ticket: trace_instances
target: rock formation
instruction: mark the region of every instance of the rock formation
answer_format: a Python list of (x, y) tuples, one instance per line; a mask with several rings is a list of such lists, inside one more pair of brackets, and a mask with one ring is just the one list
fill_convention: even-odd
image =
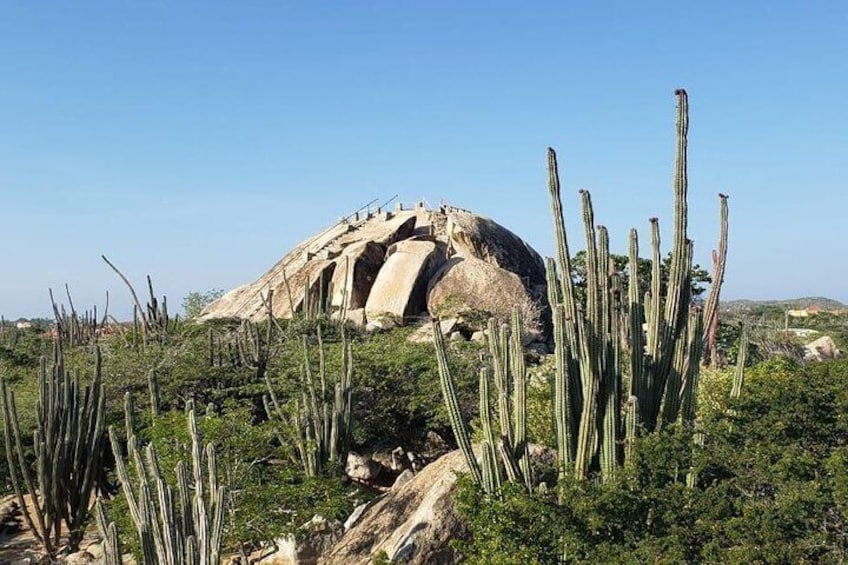
[(822, 361), (835, 359), (840, 356), (840, 352), (832, 338), (829, 336), (825, 335), (804, 346), (804, 359), (808, 361)]
[(461, 452), (457, 450), (437, 460), (412, 478), (365, 509), (358, 521), (345, 533), (334, 547), (321, 559), (320, 563), (352, 565), (371, 563), (373, 557), (383, 551), (391, 561), (413, 564), (452, 563), (456, 560), (449, 544), (450, 540), (464, 535), (465, 530), (453, 505), (452, 496), (456, 480), (456, 472), (467, 472), (467, 466)]
[(344, 304), (348, 319), (360, 325), (385, 319), (404, 324), (432, 315), (459, 317), (468, 314), (506, 318), (515, 304), (520, 305), (531, 328), (537, 322), (546, 305), (544, 264), (540, 256), (518, 236), (489, 219), (455, 207), (442, 206), (435, 211), (419, 204), (412, 209), (405, 209), (400, 205), (390, 212), (379, 209), (351, 216), (298, 245), (256, 281), (232, 290), (205, 308), (200, 318), (240, 318), (258, 321), (268, 316), (264, 297), (273, 290), (273, 316), (285, 319), (308, 308), (338, 316)]

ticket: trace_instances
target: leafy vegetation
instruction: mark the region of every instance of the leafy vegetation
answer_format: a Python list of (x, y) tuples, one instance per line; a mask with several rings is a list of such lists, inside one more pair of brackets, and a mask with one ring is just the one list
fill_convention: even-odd
[[(197, 427), (203, 444), (211, 443), (216, 453), (218, 483), (227, 489), (227, 509), (223, 529), (223, 550), (245, 557), (267, 542), (288, 535), (303, 537), (302, 526), (317, 514), (331, 521), (345, 519), (354, 507), (374, 497), (374, 493), (348, 482), (338, 471), (339, 465), (309, 478), (300, 466), (290, 430), (267, 421), (261, 398), (267, 391), (267, 383), (258, 377), (249, 352), (238, 352), (238, 322), (220, 321), (205, 324), (169, 323), (167, 339), (151, 339), (145, 347), (132, 337), (133, 327), (115, 328), (99, 337), (106, 424), (114, 427), (119, 438), (125, 435), (124, 395), (129, 392), (135, 400), (133, 429), (139, 445), (154, 444), (162, 476), (166, 484), (175, 485), (177, 461), (191, 462), (191, 440), (185, 422), (184, 407), (192, 400), (198, 407)], [(409, 343), (410, 329), (365, 335), (349, 327), (353, 355), (352, 443), (358, 449), (395, 448), (416, 449), (430, 430), (447, 435), (448, 424), (438, 389), (436, 361), (430, 344)], [(299, 398), (304, 335), (309, 343), (313, 368), (318, 369), (316, 342), (319, 326), (323, 336), (327, 372), (338, 371), (342, 341), (336, 324), (320, 319), (277, 320), (265, 370), (281, 402), (290, 407), (292, 399)], [(39, 356), (51, 351), (52, 338), (40, 328), (7, 333), (0, 343), (3, 349), (0, 375), (15, 394), (24, 450), (30, 463), (33, 455), (31, 429), (36, 426)], [(114, 521), (122, 548), (141, 558), (142, 552), (127, 501), (118, 486), (111, 453), (103, 456), (106, 467), (97, 482), (107, 485), (112, 498), (104, 505), (109, 520)], [(66, 347), (64, 363), (69, 372), (79, 371), (82, 385), (89, 384), (95, 349), (90, 345)], [(466, 344), (457, 349), (456, 366), (464, 370), (472, 366), (480, 348), (476, 344)], [(476, 394), (475, 384), (466, 380), (460, 387), (460, 394), (471, 407)], [(6, 491), (10, 490), (8, 466), (2, 457), (0, 476)], [(151, 374), (155, 376), (157, 416), (152, 412)], [(255, 331), (264, 337), (267, 324), (258, 324)]]
[[(725, 386), (723, 407), (706, 414), (703, 425), (704, 447), (691, 451), (692, 434), (677, 428), (639, 438), (636, 463), (610, 482), (577, 481), (568, 476), (559, 490), (563, 501), (559, 505), (554, 494), (528, 494), (524, 489), (509, 487), (498, 497), (489, 497), (469, 479), (463, 480), (456, 501), (472, 532), (472, 540), (459, 546), (468, 563), (556, 563), (561, 553), (569, 563), (842, 563), (848, 556), (848, 420), (844, 417), (848, 399), (848, 361), (798, 366), (779, 360), (758, 365), (749, 371), (741, 399), (729, 402), (729, 386)], [(692, 489), (686, 486), (686, 474), (693, 467), (699, 478)]]
[(216, 288), (205, 291), (193, 291), (186, 295), (183, 299), (182, 305), (185, 317), (188, 319), (193, 319), (200, 315), (203, 309), (214, 301), (221, 297), (224, 293), (223, 289)]
[[(61, 542), (59, 521), (67, 522), (71, 548), (81, 539), (93, 484), (111, 500), (95, 507), (109, 565), (120, 563), (121, 544), (144, 562), (218, 564), (225, 553), (249, 554), (284, 535), (299, 540), (315, 515), (337, 522), (376, 493), (352, 483), (345, 473), (348, 449), (418, 448), (430, 431), (453, 432), (471, 473), (460, 480), (456, 503), (473, 536), (455, 546), (469, 563), (840, 563), (848, 559), (848, 394), (846, 361), (804, 366), (800, 342), (766, 310), (756, 325), (748, 318), (716, 318), (727, 246), (727, 196), (720, 195), (720, 236), (711, 276), (692, 262), (692, 244), (687, 235), (687, 94), (679, 89), (673, 244), (667, 259), (662, 259), (657, 219), (651, 219), (651, 261), (639, 258), (639, 236), (632, 230), (628, 257), (610, 255), (607, 229), (595, 225), (591, 196), (581, 191), (586, 250), (570, 257), (562, 213), (556, 155), (549, 149), (549, 183), (557, 240), (557, 259), (547, 261), (554, 353), (532, 368), (522, 344), (525, 326), (517, 309), (510, 325), (489, 320), (485, 344), (446, 341), (436, 320), (432, 325), (435, 345), (409, 343), (411, 328), (366, 334), (332, 321), (326, 299), (305, 303), (300, 314), (287, 322), (272, 317), (272, 291), (264, 298), (268, 321), (227, 320), (199, 323), (199, 312), (221, 292), (190, 293), (183, 304), (190, 322), (169, 316), (166, 299), (157, 297), (148, 277), (149, 300), (143, 305), (129, 280), (106, 257), (102, 257), (129, 288), (134, 304), (132, 324), (109, 323), (94, 310), (81, 315), (53, 302), (55, 326), (22, 332), (0, 321), (0, 368), (8, 458), (0, 470), (24, 504), (19, 470), (31, 497), (37, 499), (30, 475), (37, 475), (45, 511), (36, 506), (39, 535), (48, 554), (55, 555)], [(50, 381), (39, 361), (54, 340), (66, 353)], [(841, 317), (813, 315), (802, 320), (846, 337)], [(532, 462), (530, 441), (556, 447), (539, 466)], [(111, 445), (104, 448), (100, 437), (108, 424)], [(95, 363), (94, 379), (78, 370)], [(701, 371), (704, 350), (712, 366)], [(721, 368), (736, 358), (736, 372)], [(378, 553), (374, 562), (388, 562), (388, 554)], [(481, 444), (479, 464), (472, 441)]]

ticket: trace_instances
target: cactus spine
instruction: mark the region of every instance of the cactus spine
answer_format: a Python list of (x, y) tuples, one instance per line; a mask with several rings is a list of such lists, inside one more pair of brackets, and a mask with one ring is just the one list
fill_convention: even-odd
[[(193, 402), (187, 404), (187, 419), (192, 442), (191, 449), (192, 464), (190, 485), (185, 463), (180, 461), (176, 468), (177, 496), (163, 478), (154, 445), (150, 444), (144, 448), (144, 458), (140, 453), (133, 430), (131, 398), (127, 392), (126, 401), (127, 450), (130, 463), (134, 468), (135, 480), (131, 479), (127, 464), (122, 456), (118, 438), (113, 428), (109, 427), (109, 435), (116, 462), (116, 470), (139, 538), (145, 565), (218, 565), (221, 561), (222, 534), (226, 504), (226, 488), (217, 484), (216, 451), (210, 442), (203, 451), (201, 446)], [(115, 535), (113, 540), (114, 523), (109, 523), (101, 504), (97, 512), (98, 528), (105, 541), (104, 546), (108, 563), (121, 563), (120, 548)]]
[[(37, 406), (37, 426), (33, 434), (35, 457), (36, 484), (33, 480), (30, 464), (25, 457), (14, 393), (8, 389), (4, 380), (0, 379), (7, 461), (13, 487), (27, 524), (48, 555), (54, 556), (59, 546), (63, 522), (68, 533), (68, 545), (75, 550), (82, 539), (89, 509), (89, 502), (101, 464), (104, 436), (104, 400), (101, 377), (101, 356), (99, 348), (95, 348), (95, 364), (92, 384), (83, 390), (80, 385), (79, 374), (66, 372), (61, 344), (58, 340), (54, 342), (53, 367), (48, 371), (46, 360), (42, 357), (39, 375), (39, 394)], [(25, 503), (24, 494), (30, 495), (31, 504)]]

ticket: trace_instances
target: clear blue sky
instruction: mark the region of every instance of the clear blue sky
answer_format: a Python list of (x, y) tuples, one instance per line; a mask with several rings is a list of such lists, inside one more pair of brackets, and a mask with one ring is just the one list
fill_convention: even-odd
[(847, 301), (845, 252), (848, 218), (848, 12), (847, 2), (394, 2), (3, 2), (0, 6), (0, 212), (0, 312), (7, 317), (48, 315), (47, 288), (70, 283), (78, 307), (102, 302), (108, 288), (118, 315), (129, 313), (129, 297), (99, 257), (104, 252), (141, 286), (147, 273), (175, 306), (188, 291), (231, 287), (258, 277), (294, 244), (373, 198), (445, 200), (497, 219), (547, 255), (553, 248), (545, 180), (545, 147), (558, 148), (569, 223), (576, 228), (577, 189), (589, 188), (596, 204), (596, 219), (610, 228), (614, 246), (623, 253), (631, 225), (647, 236), (647, 219), (655, 214), (670, 226), (675, 87), (686, 87), (691, 97), (691, 231), (698, 261), (706, 265), (717, 236), (717, 192), (731, 194), (731, 243), (725, 297), (774, 298), (821, 294)]

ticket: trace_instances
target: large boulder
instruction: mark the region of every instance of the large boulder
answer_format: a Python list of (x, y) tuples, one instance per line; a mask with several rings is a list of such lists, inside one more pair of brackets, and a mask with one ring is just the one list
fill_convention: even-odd
[(374, 504), (366, 509), (357, 522), (345, 533), (334, 547), (322, 557), (321, 563), (343, 565), (370, 564), (374, 556), (383, 550), (391, 561), (417, 565), (447, 563), (455, 563), (455, 554), (449, 546), (451, 540), (465, 535), (466, 530), (451, 502), (456, 480), (456, 472), (467, 472), (468, 469), (461, 451), (457, 450), (444, 456), (427, 466), (407, 482), (390, 491)]
[[(347, 254), (351, 253), (354, 267), (360, 250), (356, 247), (357, 243), (370, 242), (385, 247), (410, 237), (414, 232), (418, 216), (416, 212), (409, 211), (398, 214), (358, 215), (342, 220), (311, 238), (299, 244), (256, 281), (237, 287), (206, 307), (201, 314), (201, 319), (228, 318), (244, 318), (256, 321), (267, 318), (267, 311), (262, 298), (272, 289), (274, 293), (273, 311), (276, 317), (287, 318), (303, 306), (308, 280), (312, 300), (318, 298), (321, 290), (326, 291), (332, 276), (338, 267), (343, 271)], [(322, 275), (323, 289), (317, 288), (314, 282)]]
[(821, 361), (835, 359), (841, 354), (831, 336), (823, 336), (804, 346), (805, 352), (804, 359), (810, 361)]
[(451, 207), (446, 209), (448, 219), (446, 229), (452, 246), (458, 254), (475, 257), (518, 275), (528, 290), (535, 293), (542, 292), (546, 286), (546, 273), (543, 259), (532, 247), (512, 232), (491, 219), (460, 209)]
[(351, 246), (338, 261), (338, 265), (331, 281), (332, 289), (331, 305), (339, 308), (344, 304), (348, 310), (364, 308), (368, 297), (379, 272), (383, 265), (386, 253), (385, 246), (372, 241), (358, 242)]
[(432, 315), (444, 318), (458, 318), (465, 319), (477, 317), (478, 322), (483, 322), (490, 316), (503, 320), (508, 320), (514, 306), (518, 306), (528, 327), (536, 327), (539, 317), (539, 308), (516, 274), (473, 256), (457, 255), (447, 261), (431, 280), (427, 294), (427, 308)]
[(398, 243), (390, 248), (387, 259), (376, 278), (365, 306), (366, 316), (368, 320), (387, 316), (402, 320), (406, 317), (419, 314), (426, 309), (426, 290), (429, 277), (441, 262), (442, 257), (436, 242), (424, 240), (407, 240)]

